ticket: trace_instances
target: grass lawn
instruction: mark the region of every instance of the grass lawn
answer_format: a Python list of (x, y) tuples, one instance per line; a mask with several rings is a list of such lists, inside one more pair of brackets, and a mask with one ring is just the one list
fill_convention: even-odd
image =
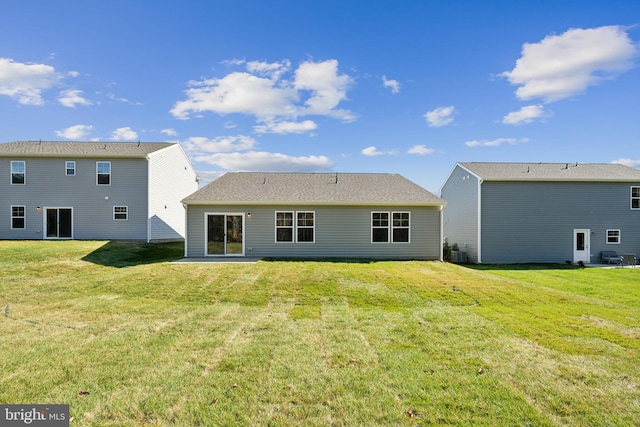
[(0, 240), (0, 303), (5, 312), (0, 318), (0, 403), (69, 403), (73, 426), (201, 425), (320, 426), (389, 425), (640, 426), (640, 269), (581, 269), (562, 266), (479, 266), (472, 268), (437, 262), (407, 262), (263, 261), (253, 264), (175, 264), (168, 262), (182, 257), (181, 244), (145, 245), (130, 243), (66, 241), (13, 242)]

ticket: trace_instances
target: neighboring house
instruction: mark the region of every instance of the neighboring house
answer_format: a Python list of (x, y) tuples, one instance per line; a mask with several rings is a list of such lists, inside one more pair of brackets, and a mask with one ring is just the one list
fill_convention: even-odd
[(42, 142), (13, 142), (0, 144), (0, 239), (114, 239), (156, 241), (182, 240), (185, 234), (184, 209), (180, 200), (198, 189), (197, 174), (178, 143), (74, 142)]
[(469, 261), (480, 263), (556, 263), (569, 262), (599, 263), (602, 251), (615, 251), (619, 254), (628, 253), (640, 254), (640, 170), (616, 164), (516, 163), (457, 163), (441, 188), (441, 197), (447, 202), (443, 225), (445, 240), (450, 245), (457, 243), (461, 251), (465, 250)]
[(186, 257), (221, 256), (281, 257), (311, 258), (340, 257), (388, 259), (442, 259), (441, 224), (444, 201), (426, 190), (399, 175), (393, 174), (305, 173), (228, 173), (183, 200), (187, 210), (187, 231), (185, 253)]

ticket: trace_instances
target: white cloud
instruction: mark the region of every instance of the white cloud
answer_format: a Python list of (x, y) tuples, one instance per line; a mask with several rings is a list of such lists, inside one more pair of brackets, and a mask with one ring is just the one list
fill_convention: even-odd
[(87, 106), (93, 104), (82, 96), (83, 91), (75, 89), (69, 89), (67, 90), (61, 91), (58, 100), (61, 104), (67, 107), (74, 108), (78, 105), (82, 105)]
[(499, 138), (494, 140), (481, 140), (483, 141), (474, 140), (465, 142), (465, 145), (469, 147), (497, 147), (503, 144), (514, 145), (521, 143), (528, 142), (528, 138), (517, 139), (515, 138)]
[(255, 132), (260, 134), (265, 133), (284, 134), (295, 133), (299, 134), (315, 130), (317, 128), (317, 124), (311, 120), (306, 120), (301, 122), (290, 122), (286, 121), (280, 122), (268, 122), (262, 125), (254, 126)]
[(43, 105), (42, 92), (55, 86), (61, 79), (61, 75), (52, 67), (48, 65), (42, 64), (20, 63), (8, 58), (0, 58), (0, 95), (4, 95), (9, 96), (24, 105)]
[(202, 187), (220, 177), (226, 173), (225, 171), (211, 171), (197, 170), (197, 174), (200, 179), (199, 186)]
[(187, 100), (177, 102), (171, 112), (177, 119), (188, 119), (191, 114), (209, 111), (223, 115), (233, 113), (253, 115), (257, 117), (268, 117), (284, 115), (293, 115), (296, 109), (294, 105), (298, 95), (294, 89), (279, 87), (275, 81), (243, 72), (234, 72), (220, 79), (210, 79), (199, 82), (190, 82), (191, 89), (186, 90)]
[(370, 146), (361, 150), (361, 154), (365, 155), (366, 156), (371, 156), (369, 157), (384, 155), (385, 153), (380, 151), (374, 146)]
[(107, 98), (108, 98), (114, 101), (122, 102), (126, 103), (130, 103), (130, 101), (126, 98), (122, 97), (118, 97), (114, 94), (112, 93), (108, 93), (106, 94)]
[(249, 171), (288, 172), (310, 172), (330, 169), (332, 166), (332, 162), (327, 156), (307, 156), (295, 157), (279, 153), (249, 151), (244, 153), (235, 152), (233, 153), (219, 153), (206, 156), (198, 156), (194, 158), (195, 161), (214, 165), (228, 170)]
[(189, 82), (190, 88), (185, 91), (186, 100), (176, 102), (170, 113), (178, 119), (188, 119), (193, 115), (197, 116), (208, 111), (222, 115), (236, 113), (255, 116), (258, 121), (281, 121), (307, 115), (317, 115), (333, 117), (345, 121), (351, 121), (356, 118), (350, 111), (337, 108), (338, 104), (346, 98), (346, 93), (352, 81), (348, 75), (338, 73), (338, 61), (330, 60), (319, 62), (308, 61), (300, 64), (294, 73), (293, 80), (284, 79), (284, 74), (290, 71), (290, 64), (287, 60), (278, 63), (254, 62), (246, 62), (247, 72), (233, 72), (221, 78), (207, 79)]
[(392, 93), (397, 94), (395, 93), (399, 93), (400, 89), (400, 84), (397, 80), (387, 79), (385, 75), (382, 78), (383, 82), (383, 86), (391, 89)]
[(162, 133), (168, 136), (173, 137), (177, 136), (179, 134), (172, 128), (169, 128), (161, 130), (161, 134)]
[(610, 163), (614, 164), (618, 164), (634, 168), (640, 167), (640, 160), (634, 160), (626, 158), (618, 158), (620, 159), (614, 160)]
[(522, 50), (522, 55), (517, 61), (514, 69), (500, 74), (508, 79), (511, 84), (519, 86), (515, 94), (519, 99), (526, 100), (538, 98), (549, 103), (576, 95), (604, 79), (610, 79), (627, 70), (633, 66), (632, 60), (638, 54), (638, 48), (621, 26), (604, 26), (590, 29), (571, 29), (560, 35), (550, 35), (537, 43), (524, 43)]
[(329, 60), (318, 63), (309, 61), (301, 64), (295, 72), (294, 87), (299, 91), (310, 91), (311, 95), (304, 103), (305, 107), (300, 107), (298, 113), (302, 115), (307, 115), (311, 114), (328, 116), (340, 119), (347, 122), (355, 120), (355, 116), (350, 111), (346, 110), (335, 109), (340, 102), (346, 99), (346, 92), (352, 82), (352, 78), (345, 74), (338, 75), (338, 60)]
[(284, 60), (283, 62), (279, 62), (271, 63), (259, 61), (253, 61), (247, 62), (247, 70), (252, 73), (256, 74), (260, 74), (268, 76), (274, 80), (279, 80), (283, 73), (289, 71), (291, 66), (290, 61)]
[(82, 140), (86, 138), (93, 129), (93, 126), (89, 125), (76, 125), (67, 128), (60, 131), (55, 131), (55, 134), (60, 137), (71, 140)]
[(454, 106), (449, 106), (445, 107), (439, 107), (431, 111), (427, 112), (424, 116), (430, 127), (441, 127), (450, 124), (454, 119), (452, 116), (455, 110)]
[(129, 127), (123, 127), (119, 128), (112, 132), (111, 140), (118, 140), (123, 141), (130, 140), (134, 140), (138, 139), (138, 134)]
[(518, 111), (512, 112), (503, 117), (502, 123), (506, 124), (515, 125), (519, 125), (525, 123), (531, 123), (536, 119), (544, 117), (547, 117), (551, 114), (545, 114), (544, 107), (541, 105), (531, 105), (523, 107)]
[(434, 154), (435, 150), (436, 149), (428, 148), (424, 145), (416, 145), (412, 147), (407, 151), (408, 154), (427, 155)]
[(214, 138), (196, 137), (191, 137), (181, 143), (188, 153), (195, 157), (203, 156), (214, 153), (218, 153), (249, 150), (254, 148), (258, 143), (251, 137), (242, 135), (235, 136), (223, 136)]

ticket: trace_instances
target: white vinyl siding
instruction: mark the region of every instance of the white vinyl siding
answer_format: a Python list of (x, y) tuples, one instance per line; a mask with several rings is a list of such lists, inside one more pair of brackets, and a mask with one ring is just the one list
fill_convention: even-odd
[[(198, 190), (198, 180), (197, 175), (179, 144), (153, 153), (149, 155), (147, 176), (148, 194), (148, 207), (146, 211), (148, 218), (148, 240), (153, 241), (161, 241), (182, 240), (185, 236), (185, 209), (181, 201), (184, 198)], [(140, 216), (136, 208), (136, 217)], [(129, 204), (132, 213), (134, 208)], [(118, 179), (121, 174), (118, 169)]]

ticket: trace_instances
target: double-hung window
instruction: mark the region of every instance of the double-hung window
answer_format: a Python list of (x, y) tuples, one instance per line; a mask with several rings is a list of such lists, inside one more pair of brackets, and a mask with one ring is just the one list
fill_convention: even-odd
[(128, 220), (128, 207), (126, 206), (114, 206), (113, 209), (113, 219), (116, 220)]
[(314, 217), (314, 212), (307, 212), (297, 212), (297, 242), (314, 242), (314, 233), (315, 224)]
[(111, 162), (96, 162), (97, 181), (97, 185), (111, 185)]
[(389, 243), (389, 212), (372, 212), (372, 243)]
[(371, 212), (371, 239), (372, 243), (409, 243), (410, 229), (410, 212)]
[(11, 229), (26, 229), (25, 212), (25, 206), (11, 206)]
[(311, 211), (300, 211), (296, 212), (290, 211), (277, 211), (275, 219), (276, 242), (285, 243), (303, 242), (312, 243), (315, 241), (315, 212)]
[(276, 232), (276, 242), (293, 242), (293, 235), (294, 224), (293, 220), (294, 212), (282, 212), (278, 211), (280, 212), (276, 212), (276, 222), (275, 226)]
[(74, 161), (66, 161), (65, 164), (65, 175), (68, 176), (75, 176), (76, 174), (76, 162)]
[(392, 223), (392, 239), (394, 243), (409, 243), (410, 219), (410, 212), (393, 212), (392, 214), (393, 218)]
[(26, 183), (26, 166), (25, 161), (11, 161), (11, 184), (22, 185)]
[(606, 243), (609, 244), (619, 244), (620, 242), (620, 230), (618, 229), (609, 229), (605, 231), (607, 232), (606, 237)]
[(631, 209), (640, 209), (640, 186), (632, 186), (631, 189)]

